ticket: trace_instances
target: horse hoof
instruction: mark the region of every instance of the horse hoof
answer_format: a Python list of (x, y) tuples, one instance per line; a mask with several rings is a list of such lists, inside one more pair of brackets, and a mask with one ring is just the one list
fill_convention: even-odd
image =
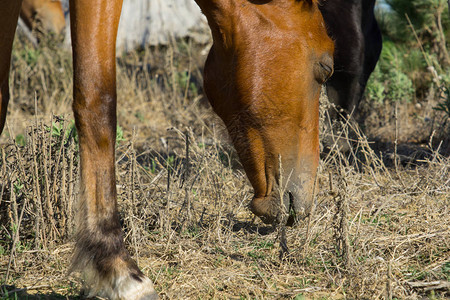
[(113, 300), (126, 300), (130, 299), (137, 300), (155, 300), (159, 299), (158, 295), (155, 290), (151, 280), (141, 274), (141, 276), (126, 275), (126, 276), (116, 278), (112, 281), (108, 280), (101, 280), (97, 282), (97, 286), (90, 286), (92, 287), (85, 286), (81, 294), (82, 299), (90, 299), (99, 296), (102, 298)]
[(129, 276), (123, 283), (122, 285), (117, 287), (117, 291), (118, 295), (117, 300), (133, 299), (142, 300), (156, 300), (159, 298), (153, 286), (152, 282), (149, 278), (145, 277), (140, 278), (136, 279), (131, 276)]

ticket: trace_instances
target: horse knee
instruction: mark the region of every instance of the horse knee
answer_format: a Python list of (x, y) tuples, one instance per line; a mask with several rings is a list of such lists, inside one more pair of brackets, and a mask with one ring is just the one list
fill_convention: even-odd
[(109, 147), (114, 145), (116, 133), (116, 97), (115, 92), (90, 91), (88, 92), (80, 91), (74, 95), (73, 109), (77, 128), (80, 138), (80, 143), (83, 143), (82, 139), (86, 138), (96, 144), (100, 148)]

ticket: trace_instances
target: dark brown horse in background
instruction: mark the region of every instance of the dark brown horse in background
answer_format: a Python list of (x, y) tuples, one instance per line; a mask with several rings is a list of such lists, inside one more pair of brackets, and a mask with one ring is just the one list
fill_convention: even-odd
[[(319, 159), (319, 97), (321, 86), (333, 71), (333, 42), (328, 36), (317, 2), (313, 0), (195, 0), (206, 16), (213, 35), (213, 45), (205, 66), (205, 90), (214, 109), (226, 125), (255, 193), (251, 206), (253, 212), (268, 222), (281, 221), (289, 209), (299, 214), (307, 213), (313, 200), (316, 172)], [(157, 297), (152, 283), (139, 269), (125, 248), (117, 209), (115, 175), (116, 99), (115, 44), (122, 0), (70, 0), (74, 75), (74, 96), (73, 107), (80, 146), (81, 175), (78, 225), (73, 266), (84, 273), (91, 295), (100, 295), (113, 299), (152, 299)], [(22, 2), (5, 0), (0, 6), (0, 129), (3, 129), (9, 97), (8, 78), (13, 38)], [(280, 199), (275, 191), (281, 183), (288, 193)], [(286, 180), (280, 183), (281, 176)]]
[(339, 0), (326, 0), (319, 7), (326, 23), (329, 36), (335, 41), (334, 68), (334, 75), (326, 82), (328, 98), (332, 102), (349, 114), (357, 110), (360, 101), (362, 97), (368, 80), (375, 67), (380, 55), (382, 46), (382, 40), (381, 33), (375, 18), (374, 12), (375, 0), (361, 0), (357, 1)]

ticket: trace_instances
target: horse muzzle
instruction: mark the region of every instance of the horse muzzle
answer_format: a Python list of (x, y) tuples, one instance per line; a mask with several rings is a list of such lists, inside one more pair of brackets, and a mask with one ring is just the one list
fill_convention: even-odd
[(249, 206), (251, 211), (261, 219), (265, 224), (274, 224), (293, 225), (299, 220), (309, 215), (313, 204), (316, 186), (315, 181), (315, 174), (305, 173), (290, 172), (290, 176), (286, 177), (284, 184), (282, 178), (278, 178), (277, 182), (270, 194), (262, 197), (254, 197)]

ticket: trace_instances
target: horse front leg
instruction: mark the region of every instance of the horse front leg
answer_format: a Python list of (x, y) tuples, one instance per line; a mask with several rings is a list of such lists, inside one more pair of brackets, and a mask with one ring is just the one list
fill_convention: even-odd
[(123, 0), (70, 0), (74, 72), (74, 98), (73, 107), (80, 144), (81, 175), (76, 242), (73, 269), (83, 271), (90, 296), (98, 295), (112, 299), (157, 299), (151, 280), (143, 275), (125, 248), (117, 209), (115, 171), (116, 104), (115, 43), (121, 8)]
[(7, 106), (10, 98), (9, 87), (9, 71), (10, 67), (12, 46), (22, 1), (1, 1), (0, 6), (0, 134), (2, 133), (6, 120)]

